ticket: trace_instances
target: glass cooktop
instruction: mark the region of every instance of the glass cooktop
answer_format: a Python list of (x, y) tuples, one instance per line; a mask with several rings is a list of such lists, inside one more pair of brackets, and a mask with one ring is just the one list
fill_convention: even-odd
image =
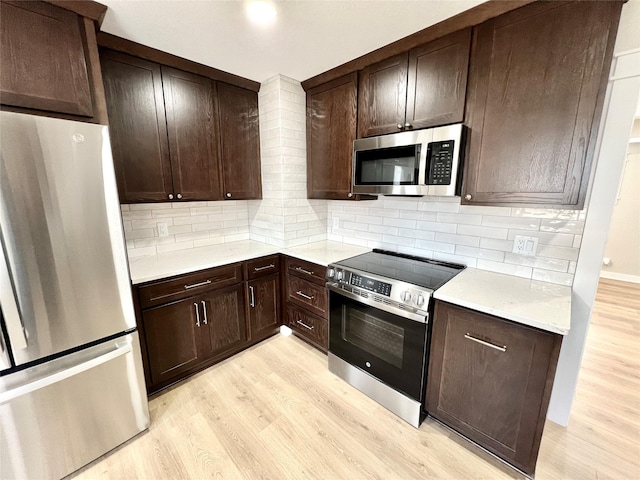
[(441, 286), (465, 268), (465, 266), (441, 261), (375, 249), (371, 252), (367, 253), (336, 262), (336, 265), (359, 270), (365, 272), (416, 285), (428, 289), (435, 290)]

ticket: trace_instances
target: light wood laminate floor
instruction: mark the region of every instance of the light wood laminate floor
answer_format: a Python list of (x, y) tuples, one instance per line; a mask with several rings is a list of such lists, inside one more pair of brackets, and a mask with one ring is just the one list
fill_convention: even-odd
[[(77, 479), (181, 479), (194, 478), (350, 479), (373, 478), (386, 479), (443, 478), (514, 479), (522, 476), (428, 418), (419, 429), (414, 429), (327, 371), (326, 356), (297, 339), (278, 335), (159, 394), (150, 401), (151, 423), (150, 429), (71, 476)], [(600, 285), (569, 427), (565, 429), (551, 422), (547, 422), (542, 442), (536, 475), (536, 479), (640, 479), (640, 285), (603, 280)]]

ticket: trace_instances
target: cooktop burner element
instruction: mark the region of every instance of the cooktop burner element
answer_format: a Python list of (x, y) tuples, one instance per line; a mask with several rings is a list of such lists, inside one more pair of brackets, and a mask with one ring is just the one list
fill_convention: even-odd
[(405, 316), (412, 312), (418, 318), (429, 309), (433, 292), (465, 268), (461, 265), (382, 250), (374, 249), (372, 252), (353, 257), (330, 265), (327, 271), (328, 283), (329, 288), (336, 288), (362, 298), (361, 300), (387, 311), (403, 311)]
[(378, 249), (374, 249), (372, 252), (363, 254), (338, 262), (337, 265), (347, 267), (412, 284), (419, 287), (435, 290), (441, 286), (462, 270), (465, 266), (440, 261), (396, 253)]

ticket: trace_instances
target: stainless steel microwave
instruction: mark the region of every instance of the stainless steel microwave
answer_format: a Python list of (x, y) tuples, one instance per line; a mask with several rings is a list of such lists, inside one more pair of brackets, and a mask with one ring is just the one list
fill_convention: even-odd
[(446, 126), (392, 134), (355, 140), (353, 155), (353, 192), (357, 194), (453, 196), (460, 195), (464, 146), (466, 128), (461, 123)]

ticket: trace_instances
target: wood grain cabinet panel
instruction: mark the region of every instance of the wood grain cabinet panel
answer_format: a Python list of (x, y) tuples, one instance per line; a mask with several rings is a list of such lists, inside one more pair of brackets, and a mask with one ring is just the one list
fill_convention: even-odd
[(288, 301), (295, 303), (307, 309), (311, 312), (322, 317), (326, 317), (328, 309), (328, 293), (326, 287), (318, 285), (294, 276), (289, 276), (287, 283), (287, 297)]
[(328, 320), (317, 316), (310, 313), (306, 310), (291, 304), (287, 304), (286, 323), (295, 333), (321, 350), (326, 353), (328, 350)]
[(269, 276), (256, 279), (248, 283), (248, 312), (250, 339), (251, 342), (257, 341), (277, 333), (281, 323), (280, 314), (280, 275), (277, 273)]
[(366, 67), (360, 72), (359, 85), (358, 116), (358, 134), (359, 138), (401, 131), (404, 127), (407, 95), (407, 84), (408, 54), (404, 53)]
[(410, 50), (408, 64), (408, 85), (405, 123), (414, 129), (444, 125), (463, 121), (467, 82), (470, 47), (471, 43), (471, 29), (465, 29), (416, 48)]
[(247, 340), (247, 329), (244, 302), (243, 283), (223, 289), (216, 290), (202, 296), (200, 302), (204, 302), (203, 315), (203, 322), (207, 322), (203, 328), (203, 345), (204, 355), (208, 358), (221, 357), (226, 353), (242, 346)]
[(356, 199), (352, 192), (352, 165), (353, 143), (356, 138), (358, 77), (356, 72), (307, 91), (307, 198), (326, 199)]
[(218, 90), (220, 114), (221, 142), (222, 161), (224, 185), (224, 198), (232, 200), (237, 199), (258, 199), (262, 197), (261, 190), (261, 171), (259, 137), (258, 98), (255, 92), (223, 83), (218, 83)]
[(471, 131), (463, 191), (463, 204), (542, 205), (575, 208), (583, 208), (585, 198), (614, 41), (622, 3), (612, 1), (590, 2), (549, 2), (541, 1), (480, 24), (475, 30), (469, 76), (469, 88), (466, 118)]
[(90, 117), (94, 116), (90, 80), (87, 67), (88, 61), (84, 43), (82, 18), (67, 10), (40, 1), (26, 2), (12, 2), (3, 0), (0, 4), (0, 56), (2, 63), (0, 70), (0, 103), (7, 105)]
[(173, 189), (165, 115), (161, 70), (159, 65), (139, 58), (113, 51), (101, 49), (100, 54), (110, 127), (110, 134), (117, 182), (121, 202), (126, 203), (167, 201)]
[(218, 146), (219, 142), (218, 107), (216, 83), (208, 78), (164, 66), (161, 66), (162, 79), (173, 183), (173, 191), (175, 198), (186, 201), (199, 200), (218, 200), (222, 199), (220, 167)]
[(197, 299), (193, 297), (170, 304), (143, 311), (144, 332), (152, 383), (157, 384), (177, 376), (187, 371), (202, 361), (204, 356), (201, 341), (200, 331), (202, 324), (198, 325), (196, 311), (198, 307)]
[(436, 305), (431, 342), (429, 373), (426, 394), (426, 410), (432, 415), (528, 474), (533, 474), (535, 467), (562, 338), (561, 336), (438, 301)]

